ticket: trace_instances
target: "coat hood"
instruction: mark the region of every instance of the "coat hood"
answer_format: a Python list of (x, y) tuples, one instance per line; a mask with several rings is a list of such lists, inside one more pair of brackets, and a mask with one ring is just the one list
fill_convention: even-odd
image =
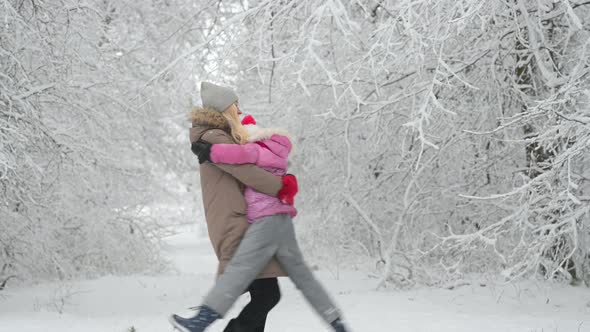
[[(241, 122), (244, 127), (247, 131), (249, 135), (248, 142), (253, 142), (266, 140), (273, 139), (274, 135), (282, 136), (288, 139), (290, 144), (292, 143), (293, 139), (290, 133), (284, 129), (276, 128), (262, 128), (258, 126), (256, 121), (252, 115), (246, 115)], [(279, 140), (284, 142), (284, 139)]]
[(196, 141), (200, 139), (207, 130), (214, 129), (220, 129), (225, 131), (229, 133), (230, 129), (229, 124), (225, 118), (221, 113), (210, 107), (195, 107), (189, 114), (189, 119), (192, 123), (192, 127), (190, 130), (190, 139), (191, 143)]
[(293, 151), (293, 140), (289, 132), (280, 128), (261, 128), (256, 125), (244, 125), (249, 134), (248, 141), (252, 143), (256, 142), (260, 142), (272, 150), (276, 154), (285, 158)]
[(261, 128), (256, 125), (247, 125), (243, 126), (248, 130), (249, 137), (248, 135), (248, 142), (253, 142), (266, 140), (271, 139), (276, 135), (283, 136), (287, 138), (292, 142), (292, 137), (290, 133), (284, 129), (278, 128)]

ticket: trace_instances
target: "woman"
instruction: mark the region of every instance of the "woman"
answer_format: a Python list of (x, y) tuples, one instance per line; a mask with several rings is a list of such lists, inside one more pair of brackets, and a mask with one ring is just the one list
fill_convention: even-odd
[[(292, 219), (297, 213), (292, 200), (284, 200), (261, 193), (250, 187), (246, 187), (245, 198), (247, 205), (247, 217), (251, 225), (244, 235), (238, 248), (225, 270), (203, 301), (198, 313), (192, 317), (186, 318), (176, 315), (170, 317), (171, 324), (183, 332), (203, 332), (218, 319), (224, 316), (247, 286), (274, 256), (289, 275), (293, 282), (316, 312), (337, 332), (346, 332), (340, 311), (305, 262), (297, 241)], [(241, 123), (249, 128), (247, 143), (239, 144), (213, 144), (203, 141), (197, 141), (192, 148), (199, 158), (200, 163), (209, 162), (227, 164), (254, 164), (276, 175), (284, 175), (287, 171), (289, 154), (292, 148), (290, 134), (282, 129), (258, 128), (253, 117), (247, 116)], [(228, 112), (233, 116), (234, 129), (241, 125), (237, 109), (234, 105)]]
[[(249, 225), (246, 218), (246, 205), (243, 194), (243, 185), (255, 188), (256, 190), (272, 196), (278, 196), (279, 192), (283, 195), (293, 189), (288, 185), (295, 179), (291, 176), (281, 177), (275, 176), (254, 165), (229, 165), (208, 163), (200, 166), (201, 189), (209, 237), (219, 261), (218, 274), (223, 273), (225, 267), (232, 257)], [(218, 143), (234, 144), (241, 141), (239, 130), (232, 130), (225, 110), (239, 100), (233, 90), (203, 81), (201, 85), (202, 108), (195, 108), (191, 114), (192, 126), (190, 130), (191, 144), (201, 139), (213, 144)], [(280, 298), (277, 277), (286, 275), (274, 258), (248, 289), (252, 300), (243, 310), (237, 318), (232, 320), (224, 331), (263, 332), (268, 312), (279, 302)]]

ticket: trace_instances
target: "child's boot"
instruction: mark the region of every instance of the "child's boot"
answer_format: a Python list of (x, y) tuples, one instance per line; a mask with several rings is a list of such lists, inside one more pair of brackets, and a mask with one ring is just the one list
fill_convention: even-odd
[(210, 325), (216, 320), (221, 317), (217, 312), (206, 306), (202, 306), (199, 311), (194, 317), (190, 318), (184, 318), (174, 314), (169, 318), (170, 323), (177, 329), (183, 332), (202, 332)]

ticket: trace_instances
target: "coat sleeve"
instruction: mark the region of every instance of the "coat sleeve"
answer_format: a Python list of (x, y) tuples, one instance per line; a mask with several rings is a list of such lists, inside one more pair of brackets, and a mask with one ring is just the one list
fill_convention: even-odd
[(256, 144), (250, 143), (245, 145), (233, 144), (216, 144), (212, 145), (210, 156), (212, 162), (216, 163), (231, 164), (256, 164), (258, 160), (260, 146)]
[[(260, 192), (276, 197), (279, 191), (282, 187), (282, 178), (274, 175), (260, 168), (253, 164), (236, 165), (222, 164), (213, 164), (217, 167), (235, 177), (239, 181), (248, 186)], [(213, 129), (206, 132), (202, 137), (202, 139), (212, 144), (233, 144), (233, 142), (228, 134), (222, 130), (217, 129)]]

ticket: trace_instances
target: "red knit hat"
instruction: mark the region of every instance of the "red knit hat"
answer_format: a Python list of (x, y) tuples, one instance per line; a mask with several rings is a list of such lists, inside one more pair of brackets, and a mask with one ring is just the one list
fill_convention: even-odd
[(244, 125), (256, 125), (256, 121), (253, 117), (252, 115), (246, 115), (242, 120), (241, 124)]

